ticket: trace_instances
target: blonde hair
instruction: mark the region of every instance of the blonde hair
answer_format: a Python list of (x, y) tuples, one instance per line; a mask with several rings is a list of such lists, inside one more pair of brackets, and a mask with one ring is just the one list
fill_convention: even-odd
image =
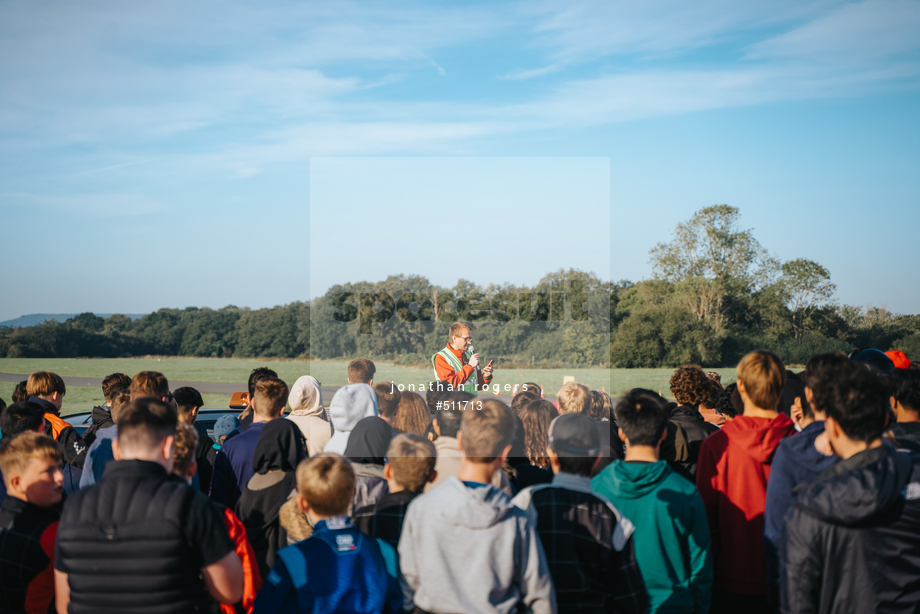
[(512, 442), (515, 428), (515, 423), (510, 409), (503, 402), (493, 399), (482, 402), (482, 409), (467, 409), (463, 411), (461, 426), (462, 455), (469, 461), (476, 463), (489, 463), (499, 458), (504, 449)]
[(176, 432), (174, 442), (173, 463), (172, 472), (177, 475), (185, 479), (195, 459), (195, 454), (199, 440), (199, 434), (193, 425), (183, 422), (179, 422), (176, 427)]
[(24, 471), (33, 459), (52, 459), (59, 462), (63, 459), (63, 453), (60, 445), (48, 436), (32, 431), (26, 431), (6, 441), (0, 449), (0, 468), (6, 480)]
[(55, 373), (48, 371), (41, 371), (30, 374), (26, 384), (26, 391), (29, 396), (41, 397), (57, 392), (63, 396), (66, 392), (66, 387), (62, 378)]
[(322, 453), (316, 456), (304, 460), (298, 465), (296, 473), (297, 485), (299, 494), (316, 514), (323, 516), (334, 516), (346, 513), (354, 495), (355, 474), (350, 462), (336, 453)]
[(420, 492), (430, 479), (435, 467), (437, 454), (435, 446), (425, 437), (418, 434), (408, 433), (399, 435), (392, 439), (387, 451), (387, 461), (393, 472), (393, 479), (398, 485), (411, 492)]
[(458, 321), (453, 323), (450, 328), (448, 333), (449, 341), (455, 337), (460, 337), (463, 331), (472, 331), (469, 325), (463, 322)]
[(767, 350), (757, 350), (744, 355), (736, 370), (738, 380), (744, 385), (745, 393), (758, 408), (774, 410), (781, 398), (786, 378), (786, 371), (784, 365), (777, 355)]
[(591, 401), (590, 391), (586, 385), (575, 382), (568, 382), (557, 392), (558, 408), (560, 414), (589, 414)]

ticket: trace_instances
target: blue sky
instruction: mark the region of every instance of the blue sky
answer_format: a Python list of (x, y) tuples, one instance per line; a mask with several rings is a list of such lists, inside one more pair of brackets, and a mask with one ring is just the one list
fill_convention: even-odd
[[(47, 3), (0, 1), (0, 219), (3, 241), (0, 320), (36, 312), (146, 312), (165, 306), (272, 306), (321, 294), (329, 283), (377, 279), (389, 274), (422, 274), (449, 286), (461, 275), (474, 281), (531, 283), (549, 271), (578, 265), (614, 279), (649, 277), (648, 250), (700, 207), (724, 202), (741, 208), (742, 222), (779, 259), (812, 258), (830, 269), (839, 302), (920, 313), (920, 285), (911, 268), (920, 220), (920, 8), (919, 0), (729, 2), (715, 1), (456, 3), (135, 2)], [(464, 199), (491, 225), (468, 229), (444, 252), (430, 249), (452, 218), (427, 206), (429, 200), (460, 207)], [(524, 245), (509, 224), (523, 219), (540, 227), (539, 243)], [(410, 255), (379, 237), (402, 229), (417, 240)], [(456, 258), (467, 250), (488, 260), (457, 269)], [(593, 216), (606, 193), (610, 211)]]

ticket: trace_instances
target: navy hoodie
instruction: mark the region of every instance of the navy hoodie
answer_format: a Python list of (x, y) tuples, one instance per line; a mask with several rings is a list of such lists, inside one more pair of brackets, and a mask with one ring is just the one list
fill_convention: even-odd
[(825, 456), (815, 448), (815, 439), (824, 432), (825, 423), (821, 421), (814, 421), (797, 434), (783, 440), (776, 450), (767, 487), (764, 519), (765, 523), (765, 548), (768, 565), (768, 580), (771, 591), (778, 591), (778, 557), (785, 514), (792, 504), (795, 490), (798, 486), (811, 484), (817, 480), (825, 470), (837, 463), (838, 459), (835, 455)]

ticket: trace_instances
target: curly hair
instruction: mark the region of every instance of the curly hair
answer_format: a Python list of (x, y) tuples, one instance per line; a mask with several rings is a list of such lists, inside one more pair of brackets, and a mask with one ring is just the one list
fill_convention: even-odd
[(743, 403), (737, 390), (737, 383), (732, 383), (722, 390), (714, 407), (722, 414), (729, 418), (734, 418), (735, 416), (743, 414)]
[(546, 453), (550, 424), (559, 414), (555, 407), (549, 402), (545, 400), (536, 400), (525, 406), (521, 411), (520, 417), (524, 426), (524, 452), (530, 463), (538, 467), (546, 468), (550, 467), (550, 461)]
[(710, 393), (710, 382), (702, 368), (696, 365), (686, 365), (677, 369), (670, 379), (670, 389), (675, 399), (680, 405), (688, 407), (697, 407), (701, 402), (706, 400)]
[(410, 391), (406, 391), (401, 394), (401, 397), (393, 424), (393, 427), (404, 432), (426, 435), (432, 421), (428, 407), (423, 398), (418, 393)]
[(706, 399), (700, 403), (700, 407), (704, 405), (707, 409), (716, 409), (717, 407), (718, 401), (724, 389), (719, 382), (709, 377), (708, 387), (709, 385), (709, 393)]

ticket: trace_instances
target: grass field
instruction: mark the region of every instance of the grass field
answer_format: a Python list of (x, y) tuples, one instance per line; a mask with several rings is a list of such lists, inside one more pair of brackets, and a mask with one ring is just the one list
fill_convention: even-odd
[[(0, 359), (0, 373), (28, 373), (40, 370), (51, 370), (63, 376), (72, 376), (101, 378), (116, 371), (132, 375), (143, 370), (161, 370), (170, 381), (189, 381), (239, 383), (242, 391), (252, 369), (261, 366), (268, 366), (277, 372), (282, 379), (291, 384), (301, 375), (311, 374), (326, 386), (345, 386), (347, 361), (289, 361), (233, 359), (175, 358), (148, 358), (115, 359)], [(563, 369), (496, 369), (494, 382), (503, 386), (534, 382), (544, 387), (546, 395), (554, 395), (567, 375), (595, 390), (603, 388), (615, 397), (632, 388), (639, 387), (662, 392), (665, 397), (670, 397), (668, 382), (674, 369)], [(428, 368), (398, 366), (387, 362), (378, 362), (375, 382), (389, 381), (417, 388), (432, 381), (433, 371)], [(89, 410), (103, 401), (100, 388), (69, 386), (61, 413), (66, 414)], [(227, 407), (229, 395), (205, 394), (205, 407)], [(733, 382), (736, 376), (733, 368), (713, 369), (721, 374), (723, 386)], [(0, 382), (0, 397), (9, 402), (15, 384)]]

